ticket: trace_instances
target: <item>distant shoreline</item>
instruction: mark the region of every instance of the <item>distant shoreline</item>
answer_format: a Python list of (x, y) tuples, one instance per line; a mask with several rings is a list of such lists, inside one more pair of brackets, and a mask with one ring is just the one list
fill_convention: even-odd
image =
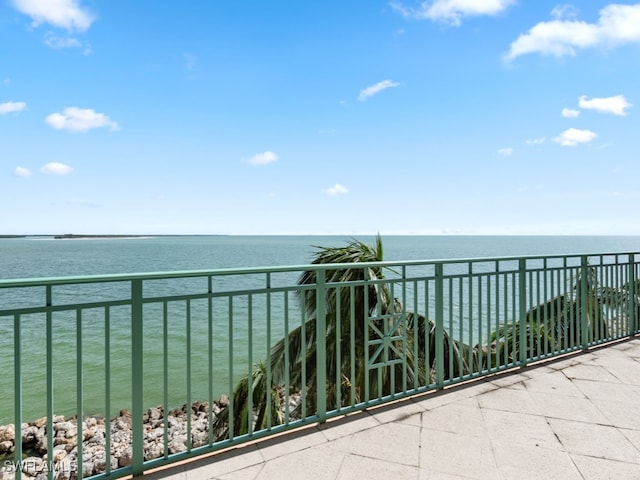
[(141, 238), (150, 237), (147, 235), (142, 235), (120, 234), (92, 235), (78, 234), (65, 234), (63, 235), (56, 235), (52, 238), (57, 239), (99, 239), (103, 238), (107, 239), (120, 238)]

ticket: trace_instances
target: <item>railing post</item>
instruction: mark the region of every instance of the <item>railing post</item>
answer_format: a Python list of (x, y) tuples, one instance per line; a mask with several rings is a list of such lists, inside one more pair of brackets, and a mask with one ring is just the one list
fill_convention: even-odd
[(581, 346), (583, 350), (586, 350), (589, 344), (588, 319), (588, 296), (587, 292), (588, 286), (587, 278), (588, 272), (588, 256), (581, 256), (581, 266), (580, 289), (580, 297), (578, 300), (580, 303), (581, 315), (580, 319), (581, 325)]
[[(48, 308), (46, 314), (46, 374), (47, 404), (46, 409), (47, 413), (46, 432), (54, 432), (53, 422), (54, 410), (53, 385), (54, 387), (53, 374), (53, 327), (52, 310)], [(52, 285), (46, 285), (46, 307), (52, 307)], [(54, 452), (54, 435), (50, 433), (47, 437), (47, 452)], [(47, 474), (48, 480), (53, 480), (54, 476), (53, 469), (49, 468)]]
[(635, 281), (636, 283), (635, 272), (635, 254), (631, 253), (628, 257), (629, 269), (628, 275), (629, 287), (628, 293), (629, 297), (628, 301), (629, 307), (629, 314), (631, 330), (630, 334), (632, 336), (636, 334), (638, 330), (638, 320), (636, 298), (636, 288)]
[(526, 276), (526, 258), (519, 258), (519, 275), (518, 286), (519, 308), (519, 359), (520, 367), (525, 367), (528, 359), (527, 350), (527, 334), (526, 330), (527, 318), (526, 291), (527, 293)]
[(327, 300), (326, 279), (326, 270), (320, 267), (316, 272), (316, 365), (317, 387), (317, 413), (320, 423), (326, 422), (326, 382), (327, 364), (326, 341), (326, 304)]
[(443, 263), (435, 263), (435, 294), (436, 324), (435, 332), (436, 360), (436, 388), (443, 388), (444, 378), (444, 304), (444, 293), (443, 270)]
[(22, 383), (22, 345), (21, 318), (20, 314), (15, 314), (14, 317), (14, 416), (15, 420), (14, 429), (15, 433), (14, 442), (15, 449), (14, 454), (15, 476), (16, 480), (21, 480), (22, 476), (22, 471), (20, 463), (22, 459), (22, 402), (23, 398)]
[(142, 279), (135, 279), (131, 281), (131, 327), (132, 349), (132, 458), (132, 475), (137, 476), (142, 475), (143, 471), (144, 455), (143, 443), (144, 437), (143, 411), (144, 407), (143, 398), (143, 337), (144, 333), (143, 328), (143, 286)]

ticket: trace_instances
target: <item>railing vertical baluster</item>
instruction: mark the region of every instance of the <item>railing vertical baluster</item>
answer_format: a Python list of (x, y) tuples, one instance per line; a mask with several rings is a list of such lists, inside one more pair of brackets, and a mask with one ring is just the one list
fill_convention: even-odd
[(248, 380), (248, 388), (247, 401), (248, 405), (247, 410), (247, 431), (249, 435), (252, 435), (254, 431), (253, 418), (254, 420), (253, 395), (253, 386), (254, 384), (253, 373), (253, 306), (252, 295), (248, 294), (248, 326), (247, 330), (248, 336), (248, 356), (247, 360)]
[(144, 454), (144, 450), (143, 446), (144, 438), (143, 410), (144, 406), (143, 397), (143, 383), (144, 379), (143, 370), (143, 363), (144, 357), (143, 353), (144, 341), (143, 314), (143, 283), (142, 279), (133, 279), (131, 282), (131, 335), (132, 357), (132, 472), (134, 476), (143, 474)]
[(518, 295), (519, 303), (519, 361), (520, 367), (526, 366), (527, 362), (526, 327), (526, 317), (527, 313), (526, 296), (527, 289), (526, 282), (526, 272), (527, 264), (526, 259), (522, 258), (519, 261), (519, 277), (518, 281), (519, 285)]
[(432, 383), (431, 371), (433, 366), (432, 361), (432, 355), (430, 341), (431, 331), (429, 319), (431, 310), (430, 294), (431, 291), (429, 279), (425, 279), (424, 284), (425, 313), (424, 318), (425, 323), (424, 328), (425, 332), (424, 339), (425, 361), (427, 386)]
[(370, 391), (370, 386), (369, 353), (370, 355), (369, 346), (369, 313), (370, 309), (369, 304), (369, 284), (368, 282), (369, 278), (368, 269), (364, 268), (364, 279), (363, 292), (364, 302), (363, 323), (362, 328), (364, 332), (364, 343), (363, 347), (364, 353), (364, 396), (363, 400), (368, 403), (371, 398)]
[(326, 304), (327, 300), (326, 279), (326, 270), (323, 268), (319, 268), (316, 273), (316, 338), (317, 398), (317, 413), (320, 423), (326, 422), (326, 379), (327, 369), (326, 338)]
[(580, 298), (577, 300), (580, 302), (581, 314), (581, 346), (585, 351), (589, 344), (588, 319), (588, 295), (587, 291), (588, 285), (587, 279), (588, 271), (588, 257), (583, 255), (581, 258), (581, 275), (579, 280), (580, 282)]
[(267, 400), (266, 412), (267, 418), (267, 428), (271, 429), (272, 425), (273, 410), (271, 390), (272, 392), (271, 349), (271, 328), (272, 321), (271, 288), (271, 273), (266, 273), (266, 287), (267, 291), (266, 296), (266, 357), (266, 370)]
[(284, 334), (283, 338), (286, 338), (284, 353), (284, 375), (285, 397), (285, 424), (290, 423), (290, 371), (290, 358), (289, 332), (289, 291), (283, 292), (284, 300)]
[(436, 386), (440, 389), (443, 387), (444, 377), (444, 300), (443, 263), (435, 263), (435, 298), (436, 320), (435, 336), (436, 354)]
[[(356, 318), (355, 311), (355, 288), (353, 285), (349, 287), (350, 303), (350, 313), (349, 317), (350, 327), (350, 379), (349, 379), (351, 387), (351, 401), (350, 406), (354, 406), (356, 403), (356, 348), (355, 319)], [(361, 396), (363, 392), (359, 392)]]
[(517, 297), (516, 292), (518, 288), (517, 276), (517, 272), (512, 272), (511, 275), (511, 290), (510, 288), (511, 300), (512, 323), (510, 328), (512, 332), (511, 337), (512, 341), (511, 349), (512, 347), (512, 352), (511, 363), (515, 365), (519, 364), (519, 356), (517, 359), (514, 354), (518, 351), (519, 331), (516, 335), (516, 327), (520, 324), (516, 321), (519, 314), (519, 308), (516, 304)]
[(306, 314), (307, 310), (306, 299), (309, 292), (305, 291), (305, 304), (300, 311), (300, 315), (302, 352), (300, 356), (301, 368), (301, 397), (302, 413), (301, 418), (305, 419), (307, 416), (307, 363), (307, 345)]
[(402, 271), (402, 313), (401, 311), (402, 319), (402, 327), (403, 337), (402, 341), (403, 355), (403, 370), (402, 391), (406, 393), (408, 386), (407, 380), (408, 370), (408, 364), (407, 359), (409, 355), (406, 332), (407, 330), (407, 316), (406, 318), (407, 299), (406, 266), (403, 266)]
[(335, 347), (336, 356), (335, 361), (335, 380), (334, 378), (336, 389), (335, 396), (336, 407), (338, 411), (342, 408), (341, 389), (341, 354), (342, 348), (341, 344), (342, 336), (342, 318), (341, 294), (342, 296), (341, 287), (337, 287), (336, 292), (336, 305), (335, 310), (336, 320), (336, 325), (334, 330), (336, 346)]
[[(412, 307), (413, 315), (413, 357), (414, 383), (413, 388), (416, 389), (421, 386), (419, 382), (419, 342), (418, 299), (418, 283), (415, 279), (413, 282), (413, 309)], [(428, 376), (428, 369), (426, 373)]]
[(191, 376), (192, 370), (192, 342), (191, 319), (191, 300), (187, 298), (186, 303), (186, 382), (186, 393), (187, 397), (186, 402), (186, 423), (187, 451), (192, 450), (192, 433), (191, 429), (192, 417), (192, 380)]
[(82, 327), (82, 311), (79, 307), (76, 311), (76, 378), (77, 410), (76, 414), (77, 436), (78, 477), (82, 478), (83, 474), (83, 423), (84, 412), (83, 399), (83, 350)]
[[(496, 260), (495, 265), (495, 270), (496, 274), (495, 283), (495, 330), (496, 332), (500, 331), (500, 311), (501, 307), (500, 300), (500, 282), (501, 276), (500, 262)], [(494, 356), (495, 362), (495, 366), (498, 367), (502, 366), (500, 359), (499, 343), (498, 342), (499, 338), (500, 337), (496, 336), (495, 343), (495, 355), (493, 351), (492, 353)], [(489, 342), (490, 338), (489, 336), (488, 340)]]
[(635, 255), (632, 253), (628, 255), (628, 272), (629, 290), (628, 294), (629, 314), (630, 322), (631, 326), (630, 331), (631, 335), (635, 335), (638, 330), (638, 319), (637, 310), (635, 276)]
[(168, 316), (168, 302), (164, 300), (163, 305), (163, 441), (164, 447), (163, 449), (164, 457), (167, 458), (169, 454), (169, 425), (168, 427), (169, 397), (168, 393), (169, 391), (169, 343)]
[[(47, 424), (47, 452), (53, 452), (54, 443), (53, 422), (54, 409), (53, 386), (53, 324), (52, 313), (49, 307), (52, 307), (52, 285), (46, 285), (46, 306), (48, 307), (46, 315), (46, 388), (47, 392), (46, 396)], [(53, 480), (53, 476), (54, 472), (52, 468), (47, 468), (47, 476), (48, 480)], [(53, 453), (47, 455), (48, 462), (53, 462)]]
[[(458, 277), (458, 306), (459, 324), (458, 326), (459, 330), (458, 337), (461, 343), (464, 343), (464, 338), (463, 334), (464, 328), (463, 296), (463, 281), (462, 277)], [(462, 376), (468, 375), (470, 372), (469, 371), (465, 372), (464, 363), (465, 359), (463, 354), (458, 355), (459, 370)], [(472, 364), (468, 366), (472, 368)]]
[(15, 448), (14, 455), (14, 459), (16, 467), (15, 476), (16, 480), (21, 480), (22, 476), (22, 472), (20, 466), (20, 462), (22, 459), (22, 403), (23, 396), (22, 385), (22, 351), (21, 318), (20, 314), (14, 314), (14, 403), (15, 433), (14, 442)]
[(229, 394), (228, 399), (228, 420), (229, 440), (233, 440), (234, 436), (234, 406), (234, 367), (233, 369), (234, 362), (234, 340), (233, 333), (234, 335), (233, 322), (233, 296), (229, 294), (228, 299), (228, 367), (229, 371), (228, 382), (228, 390)]
[[(619, 289), (623, 286), (620, 277), (621, 271), (623, 266), (619, 264), (619, 258), (616, 254), (615, 261), (615, 268), (612, 274), (612, 281), (614, 288)], [(626, 315), (622, 315), (623, 318), (618, 319), (617, 325), (626, 324), (627, 331), (632, 327), (627, 316)], [(623, 277), (622, 281), (624, 281)]]
[[(566, 349), (569, 341), (574, 346), (578, 344), (578, 339), (581, 334), (578, 330), (578, 325), (571, 325), (571, 330), (568, 332), (561, 332), (564, 336), (564, 346), (559, 337), (558, 341), (560, 350)], [(580, 272), (579, 267), (575, 269), (571, 269), (569, 273), (570, 279), (569, 283), (576, 291), (580, 290), (576, 286), (579, 281), (579, 276)], [(575, 295), (569, 305), (569, 318), (573, 320), (580, 310), (580, 308), (577, 303), (579, 300)], [(556, 319), (555, 324), (559, 323)]]
[(454, 341), (453, 326), (453, 278), (449, 277), (447, 282), (448, 288), (448, 320), (449, 342), (449, 364), (448, 369), (450, 373), (450, 378), (453, 378), (454, 366), (454, 356), (452, 353), (455, 349), (453, 342)]
[[(395, 366), (388, 365), (379, 369), (380, 373), (380, 381), (378, 384), (380, 388), (382, 385), (382, 375), (383, 369), (388, 370), (391, 383), (391, 393), (392, 395), (396, 393), (396, 371)], [(384, 333), (386, 337), (393, 336), (391, 329), (393, 328), (395, 322), (395, 318), (387, 320), (387, 319), (384, 320)], [(391, 299), (396, 298), (395, 288), (395, 283), (391, 283), (389, 298)], [(384, 361), (386, 364), (389, 360), (389, 348), (383, 349)], [(383, 389), (379, 388), (379, 395), (381, 398)], [(380, 305), (380, 313), (382, 316), (382, 305)], [(393, 300), (391, 300), (392, 309), (393, 307)], [(403, 347), (402, 351), (404, 351)]]
[[(479, 371), (487, 370), (489, 364), (488, 351), (486, 357), (486, 359), (482, 348), (483, 342), (483, 319), (482, 282), (482, 275), (478, 275), (476, 279), (477, 281), (477, 310), (478, 314), (477, 323), (477, 332), (478, 336), (477, 343), (479, 347), (478, 349), (479, 357)], [(486, 365), (482, 365), (485, 363), (486, 361)]]
[(210, 446), (214, 441), (213, 432), (213, 408), (214, 404), (213, 391), (214, 378), (213, 373), (213, 301), (213, 280), (212, 276), (207, 276), (207, 289), (208, 293), (207, 306), (207, 313), (208, 329), (207, 333), (208, 361), (208, 416), (207, 420), (208, 426), (208, 442)]
[[(110, 309), (109, 307), (105, 307), (105, 454), (106, 458), (105, 463), (105, 472), (108, 476), (111, 472), (111, 430), (110, 426), (111, 412), (111, 337), (110, 332), (111, 328)], [(52, 449), (47, 451), (53, 451)]]
[[(467, 290), (468, 330), (468, 344), (473, 346), (473, 295), (472, 291), (473, 287), (473, 279), (472, 275), (473, 271), (472, 262), (468, 262)], [(473, 349), (469, 349), (469, 362), (471, 367), (472, 373), (480, 372), (481, 368), (481, 358), (482, 352), (478, 349), (476, 358), (472, 355), (474, 354)], [(474, 362), (478, 363), (474, 366)]]
[[(597, 307), (595, 309), (595, 336), (594, 340), (601, 341), (605, 339), (605, 332), (601, 325), (607, 320), (601, 315), (602, 309)], [(594, 288), (597, 286), (602, 286), (602, 274), (603, 256), (598, 256), (598, 264), (595, 270)], [(598, 294), (594, 291), (594, 295)]]
[(508, 338), (506, 330), (508, 326), (509, 319), (510, 319), (508, 290), (509, 286), (510, 274), (505, 272), (505, 274), (503, 285), (503, 303), (504, 307), (503, 312), (503, 326), (504, 330), (503, 351), (503, 358), (502, 360), (505, 366), (511, 363), (508, 354), (509, 350), (508, 345)]

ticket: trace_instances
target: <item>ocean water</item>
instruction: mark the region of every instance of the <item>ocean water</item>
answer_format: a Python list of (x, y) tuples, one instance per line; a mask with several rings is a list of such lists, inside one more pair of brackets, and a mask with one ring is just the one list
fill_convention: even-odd
[[(158, 237), (123, 239), (85, 239), (61, 240), (50, 237), (32, 237), (12, 239), (0, 239), (0, 279), (165, 271), (284, 265), (300, 265), (310, 263), (315, 246), (342, 246), (353, 237), (346, 236), (162, 236)], [(624, 252), (640, 250), (640, 237), (628, 236), (383, 236), (385, 260), (415, 260), (505, 256)], [(376, 238), (372, 236), (361, 236), (357, 239), (372, 244)]]
[[(162, 236), (148, 238), (59, 240), (48, 237), (0, 239), (0, 279), (7, 279), (83, 275), (310, 264), (316, 246), (340, 246), (351, 240), (350, 236)], [(532, 255), (591, 253), (620, 253), (640, 251), (640, 237), (557, 237), (383, 236), (385, 259), (394, 261)], [(75, 319), (73, 315), (56, 318), (54, 349), (54, 407), (56, 414), (74, 414), (78, 395), (76, 388), (76, 370)], [(23, 335), (25, 339), (23, 374), (24, 383), (23, 420), (29, 420), (44, 416), (46, 412), (43, 396), (46, 366), (43, 317), (35, 317), (25, 322)], [(83, 347), (84, 414), (92, 414), (104, 411), (104, 329), (102, 313), (89, 311), (83, 319), (86, 343)], [(111, 342), (111, 351), (127, 353), (112, 355), (111, 416), (122, 408), (127, 408), (131, 390), (129, 328), (126, 324), (127, 308), (113, 311)], [(145, 401), (151, 406), (162, 402), (161, 364), (161, 312), (145, 311), (145, 384)], [(13, 379), (13, 317), (0, 316), (0, 425), (13, 422), (14, 410)], [(207, 325), (196, 315), (200, 306), (194, 304), (192, 375), (192, 401), (206, 398), (208, 373), (205, 344)], [(170, 332), (174, 354), (169, 360), (170, 402), (174, 406), (183, 403), (186, 386), (183, 356), (185, 345), (184, 324), (177, 324)], [(224, 375), (228, 354), (222, 349), (215, 352), (214, 375)], [(240, 351), (247, 339), (220, 324), (218, 334), (226, 346), (225, 335), (236, 335), (235, 341)], [(215, 395), (229, 392), (229, 382), (216, 386)], [(376, 239), (372, 236), (357, 238), (371, 244)], [(247, 371), (240, 360), (236, 372)], [(263, 332), (257, 331), (254, 336), (262, 342)]]

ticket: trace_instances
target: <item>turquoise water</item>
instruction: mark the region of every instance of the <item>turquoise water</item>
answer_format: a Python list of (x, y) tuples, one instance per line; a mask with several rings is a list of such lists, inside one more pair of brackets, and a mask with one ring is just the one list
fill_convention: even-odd
[[(54, 277), (79, 275), (307, 264), (311, 261), (315, 245), (330, 246), (344, 245), (349, 236), (209, 236), (151, 238), (63, 240), (41, 237), (18, 239), (0, 239), (0, 278)], [(627, 252), (640, 250), (640, 237), (535, 237), (391, 236), (383, 238), (386, 260), (423, 260), (427, 259), (589, 253)], [(75, 361), (76, 355), (75, 317), (72, 313), (56, 316), (54, 322), (54, 408), (57, 413), (68, 415), (74, 413), (77, 398)], [(24, 330), (25, 346), (23, 368), (24, 389), (23, 418), (29, 420), (46, 415), (44, 381), (46, 371), (44, 324), (42, 315), (26, 319)], [(104, 341), (105, 331), (102, 311), (88, 312), (83, 317), (83, 351), (84, 410), (86, 414), (104, 412)], [(111, 415), (127, 407), (131, 389), (128, 307), (113, 310), (110, 334), (112, 355)], [(145, 312), (145, 400), (149, 406), (162, 403), (162, 311), (149, 307)], [(192, 401), (207, 397), (207, 328), (205, 303), (194, 302), (192, 316)], [(14, 402), (13, 389), (12, 317), (0, 317), (0, 381), (0, 424), (12, 423)], [(185, 401), (186, 380), (183, 356), (186, 345), (184, 321), (178, 321), (170, 326), (169, 335), (171, 339), (169, 366), (170, 404), (175, 406)], [(213, 326), (221, 348), (214, 350), (214, 379), (226, 376), (226, 342), (232, 334), (239, 352), (247, 346), (247, 329), (241, 325), (230, 332), (227, 324), (223, 322)], [(266, 345), (264, 330), (257, 321), (253, 332), (255, 345)], [(285, 332), (279, 319), (274, 319), (274, 341)], [(228, 380), (215, 385), (215, 395), (229, 392)], [(247, 369), (246, 359), (238, 359), (236, 373)], [(109, 296), (109, 291), (96, 292), (96, 285), (85, 293)], [(78, 290), (68, 292), (70, 297), (84, 294)], [(371, 244), (375, 237), (358, 237)], [(260, 359), (260, 349), (256, 348), (254, 360)], [(239, 319), (245, 306), (239, 305)], [(177, 311), (176, 319), (185, 314)]]
[[(345, 236), (167, 236), (150, 238), (118, 239), (55, 240), (50, 237), (36, 237), (20, 239), (0, 239), (0, 278), (19, 278), (183, 270), (306, 264), (311, 261), (314, 245), (330, 246), (342, 245), (352, 237)], [(640, 237), (628, 236), (526, 236), (522, 237), (468, 236), (384, 236), (385, 260), (415, 260), (496, 256), (537, 255), (636, 251), (640, 249)], [(373, 243), (374, 237), (360, 236), (359, 240)]]

